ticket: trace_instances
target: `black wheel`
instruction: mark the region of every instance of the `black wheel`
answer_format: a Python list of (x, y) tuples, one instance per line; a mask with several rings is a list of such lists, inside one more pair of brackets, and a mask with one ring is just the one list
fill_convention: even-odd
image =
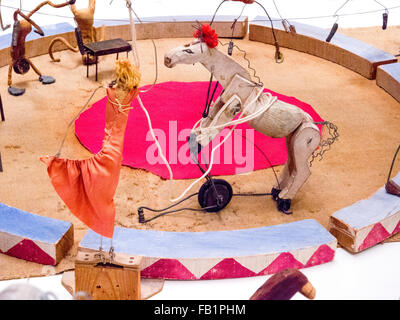
[(233, 191), (231, 185), (227, 181), (220, 179), (212, 179), (213, 183), (212, 184), (210, 180), (203, 184), (199, 191), (198, 198), (199, 203), (202, 208), (213, 207), (205, 210), (208, 212), (217, 212), (223, 209), (228, 205), (231, 200), (233, 195)]

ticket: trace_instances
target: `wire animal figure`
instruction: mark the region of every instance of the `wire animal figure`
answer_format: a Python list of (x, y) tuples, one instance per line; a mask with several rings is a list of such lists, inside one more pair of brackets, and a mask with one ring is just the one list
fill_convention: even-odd
[[(105, 27), (104, 25), (97, 29), (93, 26), (95, 9), (96, 4), (96, 0), (89, 0), (88, 7), (81, 9), (77, 9), (75, 4), (71, 4), (70, 8), (74, 16), (75, 21), (78, 27), (81, 34), (83, 44), (91, 43), (92, 42), (103, 41), (105, 38)], [(49, 46), (48, 52), (51, 59), (55, 62), (60, 62), (60, 59), (54, 57), (53, 50), (56, 43), (61, 42), (70, 50), (74, 52), (80, 52), (79, 46), (75, 47), (68, 42), (65, 38), (61, 37), (57, 37), (52, 40)], [(94, 64), (96, 62), (94, 57), (88, 58), (86, 54), (82, 54), (82, 60), (84, 65), (90, 64)]]
[[(44, 37), (44, 32), (31, 18), (31, 16), (47, 4), (55, 8), (60, 8), (75, 3), (76, 0), (70, 0), (61, 4), (54, 4), (50, 1), (45, 1), (40, 4), (28, 14), (23, 13), (21, 9), (17, 9), (13, 14), (14, 22), (12, 35), (11, 52), (11, 58), (12, 62), (9, 67), (8, 74), (8, 91), (11, 95), (18, 96), (25, 93), (25, 89), (23, 89), (12, 87), (12, 74), (13, 70), (17, 74), (25, 74), (32, 68), (39, 77), (39, 81), (43, 84), (50, 84), (55, 82), (55, 79), (49, 76), (44, 76), (26, 55), (25, 44), (27, 35), (31, 32), (33, 27), (35, 32)], [(19, 21), (18, 16), (22, 17), (24, 19)]]
[[(230, 57), (220, 52), (216, 47), (218, 43), (216, 33), (207, 25), (203, 25), (195, 34), (196, 40), (183, 46), (172, 49), (165, 55), (164, 64), (170, 68), (174, 67), (178, 64), (190, 64), (201, 63), (218, 80), (224, 90), (212, 106), (208, 115), (197, 123), (191, 133), (198, 145), (198, 150), (204, 147), (226, 127), (234, 127), (241, 123), (247, 122), (251, 127), (265, 135), (275, 138), (285, 137), (288, 158), (284, 168), (276, 184), (271, 191), (273, 198), (277, 202), (278, 210), (286, 214), (290, 214), (291, 201), (311, 174), (309, 159), (320, 145), (321, 141), (321, 134), (311, 116), (296, 106), (281, 101), (267, 93), (263, 93), (263, 87), (251, 80), (251, 76), (246, 69), (241, 66)], [(220, 145), (230, 136), (228, 134)], [(325, 126), (330, 122), (324, 122)], [(209, 170), (212, 165), (210, 161)]]

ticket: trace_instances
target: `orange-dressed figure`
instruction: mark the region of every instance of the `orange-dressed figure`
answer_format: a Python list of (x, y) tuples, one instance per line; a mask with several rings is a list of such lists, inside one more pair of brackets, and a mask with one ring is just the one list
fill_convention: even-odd
[(54, 156), (41, 157), (42, 161), (47, 164), (49, 177), (56, 191), (72, 213), (94, 231), (105, 237), (112, 238), (114, 229), (115, 209), (113, 198), (118, 184), (121, 166), (125, 132), (131, 103), (137, 96), (139, 92), (138, 88), (140, 80), (139, 71), (127, 60), (116, 60), (116, 88), (107, 88), (105, 136), (101, 150), (89, 159), (79, 160), (64, 159)]

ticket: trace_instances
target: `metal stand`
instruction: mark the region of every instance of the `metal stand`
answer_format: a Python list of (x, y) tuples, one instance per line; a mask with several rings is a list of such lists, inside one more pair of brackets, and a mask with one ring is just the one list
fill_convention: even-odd
[(3, 106), (1, 96), (0, 94), (0, 108), (1, 120), (4, 121), (5, 121), (5, 118)]

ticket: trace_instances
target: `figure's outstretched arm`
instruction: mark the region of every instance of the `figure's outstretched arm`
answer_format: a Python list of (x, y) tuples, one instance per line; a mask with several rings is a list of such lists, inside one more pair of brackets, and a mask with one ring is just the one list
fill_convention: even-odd
[(18, 19), (18, 15), (19, 15), (32, 25), (35, 29), (34, 31), (42, 36), (44, 36), (44, 32), (43, 31), (40, 27), (40, 26), (35, 23), (29, 16), (26, 15), (19, 9), (14, 12), (14, 21), (17, 21)]
[(96, 4), (96, 0), (89, 0), (89, 8), (94, 14)]
[(55, 8), (60, 8), (68, 5), (72, 5), (75, 4), (76, 0), (70, 0), (60, 4), (54, 4), (50, 1), (45, 1), (40, 4), (27, 15), (29, 17), (30, 17), (39, 10), (39, 9), (48, 4), (49, 5)]

